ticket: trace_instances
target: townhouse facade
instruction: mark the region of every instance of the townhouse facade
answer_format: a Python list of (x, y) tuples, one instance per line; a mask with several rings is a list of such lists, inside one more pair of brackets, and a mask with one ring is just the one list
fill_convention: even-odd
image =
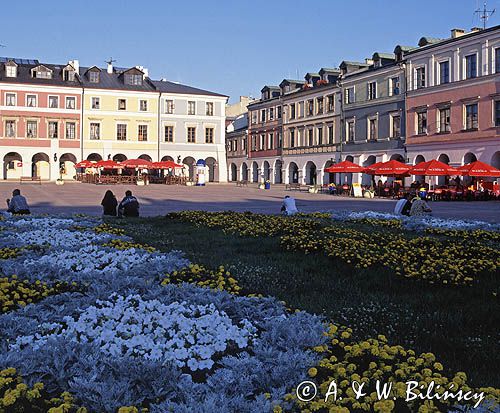
[(247, 165), (248, 157), (248, 111), (236, 117), (226, 129), (226, 151), (229, 168), (229, 181), (249, 181), (249, 174)]
[(144, 67), (117, 68), (109, 64), (106, 70), (98, 67), (81, 67), (76, 59), (62, 65), (41, 63), (37, 60), (0, 58), (0, 157), (3, 161), (2, 179), (18, 179), (22, 176), (36, 176), (46, 180), (71, 179), (76, 175), (74, 165), (81, 160), (102, 160), (111, 159), (118, 161), (135, 158), (157, 161), (169, 159), (186, 165), (185, 171), (193, 180), (195, 163), (205, 162), (207, 181), (227, 181), (224, 137), (226, 96), (219, 94), (171, 82), (153, 81)]

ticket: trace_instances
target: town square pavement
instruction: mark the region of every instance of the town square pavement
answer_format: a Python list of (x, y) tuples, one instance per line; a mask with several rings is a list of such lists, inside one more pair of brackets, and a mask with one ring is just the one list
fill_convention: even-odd
[[(113, 191), (119, 201), (123, 198), (125, 191), (130, 188), (141, 204), (141, 216), (159, 216), (173, 211), (194, 210), (219, 211), (223, 210), (242, 211), (275, 214), (280, 212), (281, 201), (286, 194), (296, 198), (298, 208), (302, 212), (329, 211), (333, 212), (342, 210), (392, 212), (396, 201), (384, 199), (360, 199), (324, 194), (311, 194), (306, 192), (286, 191), (284, 185), (273, 185), (270, 190), (259, 190), (256, 184), (251, 184), (247, 187), (237, 187), (233, 184), (210, 184), (204, 187), (198, 187), (155, 185), (143, 186), (83, 184), (76, 182), (67, 182), (63, 185), (59, 186), (52, 182), (39, 184), (12, 182), (0, 182), (0, 197), (10, 198), (13, 189), (19, 188), (26, 197), (33, 213), (84, 213), (92, 215), (100, 215), (102, 210), (100, 203), (105, 192), (109, 189)], [(500, 201), (474, 202), (430, 202), (434, 217), (475, 219), (498, 223), (500, 222)]]

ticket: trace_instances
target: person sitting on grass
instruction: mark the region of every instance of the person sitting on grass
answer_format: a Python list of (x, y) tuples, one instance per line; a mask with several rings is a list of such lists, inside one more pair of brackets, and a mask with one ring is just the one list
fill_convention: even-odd
[(12, 200), (8, 199), (6, 200), (8, 208), (7, 212), (9, 212), (15, 215), (24, 215), (31, 214), (25, 197), (21, 195), (19, 189), (14, 189), (12, 193)]
[(432, 209), (430, 208), (425, 200), (425, 195), (421, 194), (420, 194), (420, 198), (416, 197), (412, 202), (410, 212), (410, 216), (420, 216), (429, 215), (432, 211)]
[(286, 195), (283, 201), (281, 209), (282, 214), (288, 216), (293, 215), (299, 212), (296, 206), (296, 204), (295, 199), (287, 195)]
[(139, 217), (139, 203), (137, 199), (133, 196), (131, 191), (127, 190), (125, 194), (125, 198), (121, 201), (118, 207), (118, 217)]
[(107, 190), (101, 202), (101, 204), (103, 208), (103, 215), (106, 216), (117, 216), (117, 207), (118, 203), (115, 196), (111, 190)]
[(403, 196), (396, 204), (394, 211), (395, 214), (399, 214), (409, 216), (412, 204), (409, 200), (409, 194), (404, 194)]

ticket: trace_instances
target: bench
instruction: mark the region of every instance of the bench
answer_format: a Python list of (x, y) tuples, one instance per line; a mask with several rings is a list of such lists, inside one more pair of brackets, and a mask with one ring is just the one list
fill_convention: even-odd
[(292, 183), (290, 184), (286, 184), (285, 186), (285, 190), (296, 190), (300, 191), (302, 189), (301, 184), (297, 183)]
[(21, 176), (20, 179), (20, 183), (27, 182), (36, 182), (40, 184), (42, 183), (41, 181), (41, 177), (39, 176)]
[(246, 180), (242, 180), (240, 181), (236, 181), (236, 186), (239, 187), (248, 186), (248, 181)]

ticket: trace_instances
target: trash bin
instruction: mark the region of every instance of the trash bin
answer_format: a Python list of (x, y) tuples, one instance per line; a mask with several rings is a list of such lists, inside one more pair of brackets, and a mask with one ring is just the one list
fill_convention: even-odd
[(265, 182), (265, 189), (268, 190), (272, 187), (271, 186), (270, 182)]

